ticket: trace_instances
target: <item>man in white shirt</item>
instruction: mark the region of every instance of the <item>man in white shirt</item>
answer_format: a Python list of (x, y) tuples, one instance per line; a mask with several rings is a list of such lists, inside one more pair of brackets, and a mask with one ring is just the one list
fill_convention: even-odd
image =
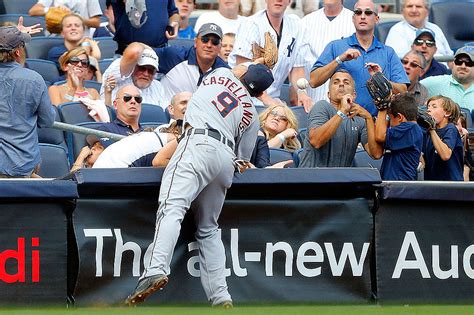
[[(321, 54), (328, 43), (334, 40), (350, 36), (355, 32), (355, 28), (352, 19), (353, 12), (343, 6), (343, 0), (323, 0), (323, 8), (316, 11), (305, 16), (301, 21), (309, 42), (311, 53), (306, 56), (306, 60), (309, 70)], [(311, 88), (307, 89), (308, 94), (312, 99), (314, 103), (320, 100), (328, 100), (328, 81), (316, 89)]]
[(402, 12), (404, 19), (393, 26), (388, 33), (385, 44), (392, 47), (401, 59), (407, 52), (411, 50), (411, 46), (416, 36), (416, 32), (418, 29), (425, 28), (431, 29), (435, 34), (435, 39), (438, 49), (437, 54), (442, 55), (454, 55), (443, 32), (437, 25), (427, 21), (428, 12), (428, 3), (424, 0), (404, 0)]
[(221, 27), (223, 34), (230, 33), (236, 33), (244, 17), (238, 15), (239, 11), (240, 0), (219, 0), (218, 2), (219, 4), (218, 11), (214, 11), (202, 13), (197, 20), (194, 29), (195, 32), (198, 33), (202, 25), (209, 23), (214, 23)]
[(111, 105), (116, 96), (117, 91), (122, 87), (126, 85), (132, 84), (138, 88), (143, 99), (143, 102), (160, 106), (165, 109), (167, 105), (164, 101), (164, 91), (160, 82), (154, 79), (158, 69), (158, 57), (154, 50), (142, 43), (134, 42), (127, 47), (124, 52), (122, 57), (114, 61), (103, 74), (103, 83), (101, 87), (100, 94), (106, 105)]

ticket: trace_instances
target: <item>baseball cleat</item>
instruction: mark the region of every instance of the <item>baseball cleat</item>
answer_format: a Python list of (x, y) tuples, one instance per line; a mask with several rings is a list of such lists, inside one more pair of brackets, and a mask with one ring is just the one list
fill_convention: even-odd
[(213, 305), (212, 307), (216, 308), (231, 309), (233, 308), (233, 304), (232, 301), (224, 301), (224, 302), (217, 304)]
[(156, 291), (161, 289), (165, 287), (168, 282), (168, 277), (164, 275), (154, 275), (156, 276), (147, 277), (143, 279), (139, 280), (139, 281), (133, 293), (129, 295), (125, 301), (125, 304), (129, 306), (134, 306), (142, 302), (149, 296)]

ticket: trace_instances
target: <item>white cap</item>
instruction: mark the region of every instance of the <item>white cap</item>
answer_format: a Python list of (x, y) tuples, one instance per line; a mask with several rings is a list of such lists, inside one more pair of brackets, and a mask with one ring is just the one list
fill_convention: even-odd
[(148, 65), (150, 65), (154, 67), (158, 70), (158, 68), (159, 60), (157, 55), (154, 50), (147, 48), (146, 47), (143, 51), (143, 52), (140, 59), (138, 60), (137, 64), (141, 66)]

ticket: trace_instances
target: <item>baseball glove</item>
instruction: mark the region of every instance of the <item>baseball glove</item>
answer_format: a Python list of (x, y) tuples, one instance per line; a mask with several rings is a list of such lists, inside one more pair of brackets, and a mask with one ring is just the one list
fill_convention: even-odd
[(367, 88), (373, 100), (375, 105), (378, 110), (384, 110), (389, 108), (391, 100), (392, 92), (392, 85), (384, 75), (380, 72), (376, 72), (366, 83)]
[(420, 108), (418, 108), (417, 121), (418, 125), (423, 128), (428, 130), (433, 129), (435, 129), (436, 125), (436, 123), (432, 116), (431, 116), (424, 110)]
[(270, 33), (271, 32), (265, 32), (264, 37), (265, 35), (265, 43), (264, 47), (259, 46), (256, 42), (252, 44), (252, 52), (253, 56), (252, 60), (257, 62), (262, 63), (268, 67), (268, 68), (273, 69), (274, 65), (278, 62), (278, 48)]
[(59, 7), (50, 7), (45, 16), (45, 22), (46, 28), (50, 33), (59, 34), (61, 33), (61, 23), (64, 16), (70, 13), (70, 12)]

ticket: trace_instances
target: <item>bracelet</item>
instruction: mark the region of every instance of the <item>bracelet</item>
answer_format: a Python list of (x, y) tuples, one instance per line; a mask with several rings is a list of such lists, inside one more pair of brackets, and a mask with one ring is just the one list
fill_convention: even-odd
[(343, 62), (338, 55), (335, 59), (335, 60), (340, 66)]
[(343, 119), (341, 120), (343, 120), (347, 119), (347, 115), (343, 113), (343, 112), (339, 110), (336, 114), (340, 117)]
[(286, 140), (285, 136), (280, 133), (281, 134), (277, 134), (277, 136), (281, 141), (282, 143), (286, 141)]
[(65, 99), (71, 101), (73, 101), (74, 100), (74, 96), (72, 96), (66, 93), (64, 96)]
[(87, 47), (91, 46), (90, 42), (86, 41), (85, 41), (81, 43), (81, 47)]

